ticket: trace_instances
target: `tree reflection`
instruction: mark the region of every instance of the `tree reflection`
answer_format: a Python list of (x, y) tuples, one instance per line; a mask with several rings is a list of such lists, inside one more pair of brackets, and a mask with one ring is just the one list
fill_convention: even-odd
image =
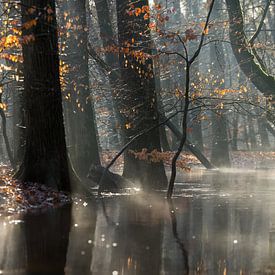
[(181, 274), (189, 274), (189, 267), (188, 256), (188, 252), (185, 247), (183, 242), (180, 238), (178, 233), (177, 224), (177, 219), (174, 205), (172, 200), (170, 199), (168, 199), (169, 211), (171, 219), (172, 230), (174, 238), (178, 246), (181, 251), (183, 260), (183, 269)]
[(24, 230), (26, 242), (26, 274), (64, 274), (64, 270), (66, 262), (67, 248), (68, 248), (69, 236), (71, 225), (71, 205), (67, 205), (63, 207), (55, 209), (39, 215), (26, 215), (24, 218), (25, 223)]

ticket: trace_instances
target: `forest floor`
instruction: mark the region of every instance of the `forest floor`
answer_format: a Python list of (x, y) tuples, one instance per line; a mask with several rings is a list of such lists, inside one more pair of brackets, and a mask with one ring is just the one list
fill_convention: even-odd
[[(49, 208), (53, 208), (67, 203), (71, 200), (70, 197), (63, 192), (59, 192), (45, 186), (42, 186), (36, 183), (22, 183), (13, 179), (11, 170), (7, 164), (0, 163), (0, 216), (5, 215), (11, 215), (19, 213), (36, 212), (44, 211)], [(249, 152), (240, 151), (231, 153), (232, 168), (263, 169), (275, 169), (275, 152)], [(199, 169), (203, 167), (197, 159), (191, 154), (185, 152), (181, 155), (179, 168), (183, 168), (185, 170)], [(107, 151), (102, 156), (102, 162), (105, 167), (112, 159), (116, 153), (115, 151)], [(123, 157), (120, 157), (112, 168), (114, 172), (121, 173), (123, 166)], [(172, 152), (168, 152), (162, 157), (167, 169), (169, 169), (171, 160)]]
[[(275, 169), (275, 152), (255, 151), (235, 151), (230, 153), (232, 168), (246, 168), (253, 169), (270, 168)], [(199, 160), (192, 154), (187, 152), (183, 152), (179, 160), (180, 163), (179, 168), (184, 168), (184, 167), (192, 169), (198, 167), (204, 168), (203, 167)], [(103, 153), (101, 157), (104, 167), (113, 159), (117, 152), (115, 151), (108, 151)], [(164, 152), (162, 157), (160, 156), (163, 160), (166, 166), (169, 170), (171, 164), (171, 160), (174, 153), (172, 152)], [(116, 162), (112, 168), (113, 172), (119, 172), (123, 170), (123, 157), (121, 156)], [(210, 158), (210, 151), (206, 151), (205, 153), (209, 160)]]
[(49, 208), (57, 207), (66, 203), (70, 201), (70, 197), (63, 192), (58, 192), (52, 189), (45, 186), (34, 183), (23, 183), (13, 179), (12, 175), (12, 171), (9, 166), (4, 164), (0, 164), (0, 216), (5, 215), (11, 215), (21, 213), (43, 211)]

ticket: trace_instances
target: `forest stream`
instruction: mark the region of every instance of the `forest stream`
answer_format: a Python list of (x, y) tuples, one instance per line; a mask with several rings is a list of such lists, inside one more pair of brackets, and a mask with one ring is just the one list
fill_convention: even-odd
[(98, 274), (102, 275), (163, 274), (275, 274), (275, 187), (273, 182), (275, 171), (251, 170), (241, 170), (207, 171), (198, 169), (179, 178), (171, 205), (165, 198), (165, 192), (148, 195), (141, 192), (117, 194), (106, 194), (101, 198), (74, 198), (72, 205), (45, 211), (39, 214), (25, 214), (0, 217), (0, 274)]

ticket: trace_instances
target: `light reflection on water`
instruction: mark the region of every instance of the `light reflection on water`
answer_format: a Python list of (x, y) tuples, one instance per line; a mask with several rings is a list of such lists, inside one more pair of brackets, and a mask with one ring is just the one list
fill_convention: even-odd
[(230, 170), (221, 172), (202, 171), (186, 175), (179, 179), (182, 183), (177, 185), (173, 204), (168, 204), (165, 198), (165, 193), (146, 195), (141, 192), (133, 195), (107, 196), (102, 200), (88, 199), (75, 201), (73, 205), (41, 214), (16, 217), (0, 217), (0, 274), (51, 274), (98, 274), (102, 275), (139, 274), (211, 274), (275, 274), (272, 269), (275, 265), (275, 185), (273, 175), (260, 171), (248, 173)]

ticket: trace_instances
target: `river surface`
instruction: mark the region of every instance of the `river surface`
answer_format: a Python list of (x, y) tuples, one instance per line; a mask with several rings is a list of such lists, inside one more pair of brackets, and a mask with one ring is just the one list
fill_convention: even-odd
[(182, 274), (275, 274), (275, 171), (226, 170), (222, 172), (201, 170), (178, 178), (178, 182), (172, 203), (168, 203), (164, 192), (148, 195), (138, 192), (134, 194), (108, 194), (103, 199), (89, 198), (76, 198), (73, 204), (38, 214), (21, 215), (9, 217), (0, 217), (0, 274), (70, 274), (83, 275), (87, 274), (110, 275), (139, 274), (148, 275), (169, 274), (173, 275)]

